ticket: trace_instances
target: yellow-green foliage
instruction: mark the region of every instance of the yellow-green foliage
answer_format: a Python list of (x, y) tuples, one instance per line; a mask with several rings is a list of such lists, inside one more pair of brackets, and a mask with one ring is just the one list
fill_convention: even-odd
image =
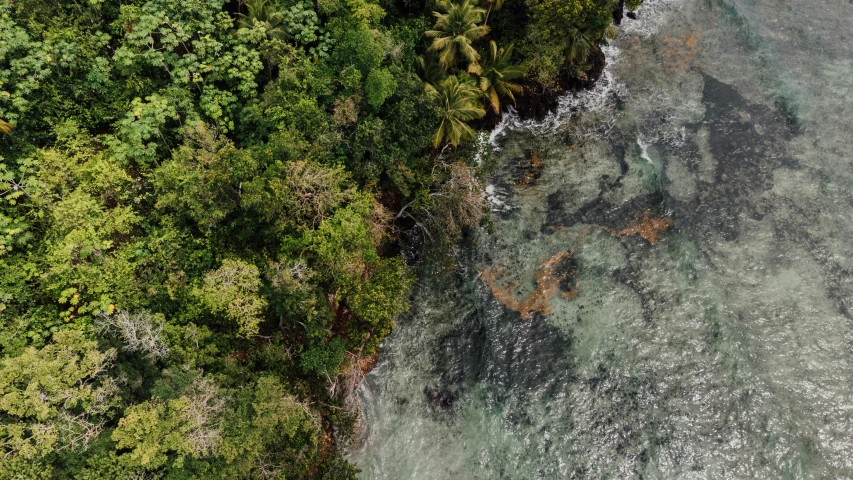
[(101, 429), (101, 420), (114, 408), (117, 385), (106, 373), (116, 354), (114, 349), (99, 351), (96, 342), (89, 340), (78, 330), (55, 332), (52, 343), (38, 350), (31, 346), (18, 356), (3, 359), (0, 365), (0, 411), (3, 415), (3, 421), (0, 425), (0, 436), (4, 458), (19, 458), (35, 460), (54, 451), (66, 449), (84, 450), (90, 441)]
[(261, 283), (258, 267), (239, 260), (226, 259), (218, 269), (207, 272), (204, 276), (201, 287), (195, 290), (196, 297), (213, 311), (222, 314), (237, 324), (237, 333), (241, 336), (248, 337), (258, 333), (258, 326), (262, 319), (262, 315), (267, 303), (258, 293)]
[(119, 457), (119, 461), (128, 466), (139, 467), (146, 470), (156, 469), (168, 461), (170, 453), (175, 454), (175, 462), (182, 462), (185, 457), (202, 457), (217, 453), (222, 438), (220, 417), (225, 406), (225, 397), (212, 379), (198, 375), (179, 397), (167, 400), (156, 398), (128, 408), (111, 436), (117, 448), (130, 450)]

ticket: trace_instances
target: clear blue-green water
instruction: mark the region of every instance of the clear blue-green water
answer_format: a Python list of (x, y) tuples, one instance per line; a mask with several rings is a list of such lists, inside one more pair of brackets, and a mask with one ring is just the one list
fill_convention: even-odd
[[(738, 478), (853, 478), (853, 32), (853, 2), (846, 0), (646, 0), (637, 22), (627, 19), (607, 53), (611, 63), (596, 89), (566, 99), (560, 109), (542, 123), (520, 122), (510, 116), (492, 137), (501, 168), (489, 188), (495, 233), (477, 232), (474, 241), (460, 250), (458, 268), (451, 276), (425, 276), (414, 293), (412, 310), (384, 343), (380, 362), (358, 391), (366, 428), (350, 454), (365, 479)], [(638, 221), (650, 219), (673, 223), (655, 239)], [(535, 154), (540, 169), (529, 166)]]

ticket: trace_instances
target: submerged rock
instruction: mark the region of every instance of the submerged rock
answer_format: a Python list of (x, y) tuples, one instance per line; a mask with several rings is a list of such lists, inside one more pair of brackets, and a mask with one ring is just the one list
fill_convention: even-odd
[(455, 409), (458, 399), (458, 394), (447, 388), (425, 386), (424, 390), (424, 394), (430, 407), (434, 410), (440, 410), (447, 411)]
[(567, 192), (559, 191), (547, 196), (548, 211), (545, 222), (541, 228), (542, 233), (551, 234), (562, 228), (568, 228), (580, 223), (601, 226), (611, 230), (621, 230), (630, 224), (646, 211), (659, 211), (664, 201), (664, 196), (660, 191), (636, 196), (621, 204), (614, 204), (602, 197), (598, 197), (581, 205), (578, 209), (569, 211), (566, 207), (567, 202), (566, 198)]

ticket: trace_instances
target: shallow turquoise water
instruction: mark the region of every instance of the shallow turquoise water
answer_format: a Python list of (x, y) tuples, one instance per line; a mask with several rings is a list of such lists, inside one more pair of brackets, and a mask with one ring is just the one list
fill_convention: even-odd
[[(568, 99), (552, 117), (536, 124), (507, 120), (492, 136), (502, 168), (489, 190), (496, 233), (481, 232), (459, 255), (459, 268), (451, 278), (427, 278), (418, 286), (412, 308), (384, 344), (381, 361), (359, 390), (367, 429), (350, 454), (367, 478), (853, 478), (853, 188), (853, 3), (845, 1), (646, 0), (637, 22), (627, 22), (609, 51), (608, 73), (594, 90)], [(654, 239), (648, 219), (673, 223)], [(535, 154), (541, 169), (530, 167)]]

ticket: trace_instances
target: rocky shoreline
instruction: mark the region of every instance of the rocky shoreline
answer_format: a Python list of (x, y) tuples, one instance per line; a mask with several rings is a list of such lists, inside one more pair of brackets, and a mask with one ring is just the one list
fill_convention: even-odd
[(597, 48), (590, 53), (588, 60), (592, 66), (586, 73), (585, 79), (572, 76), (567, 72), (561, 72), (554, 86), (545, 87), (533, 80), (526, 82), (522, 85), (523, 93), (517, 97), (515, 109), (520, 117), (524, 119), (542, 120), (550, 112), (557, 108), (559, 102), (559, 98), (567, 92), (574, 92), (592, 88), (600, 77), (606, 65), (606, 58), (601, 49)]
[[(577, 78), (564, 71), (559, 74), (554, 85), (545, 86), (533, 79), (526, 79), (521, 85), (523, 91), (516, 95), (516, 101), (513, 108), (521, 119), (541, 121), (551, 112), (558, 107), (560, 98), (568, 92), (575, 92), (592, 88), (600, 77), (606, 65), (606, 57), (599, 47), (590, 53), (588, 60), (592, 66), (586, 73), (584, 78)], [(487, 110), (486, 116), (471, 125), (477, 130), (490, 130), (496, 127), (501, 121), (503, 113), (496, 114), (491, 110)]]
[[(567, 72), (561, 72), (555, 85), (546, 87), (530, 78), (522, 84), (523, 92), (517, 95), (514, 108), (521, 119), (542, 120), (559, 105), (559, 99), (568, 92), (575, 92), (592, 88), (600, 77), (606, 65), (606, 58), (601, 48), (596, 48), (590, 55), (588, 60), (592, 66), (584, 78), (573, 77)], [(357, 395), (361, 380), (348, 388), (347, 399), (347, 410), (355, 414), (356, 419), (351, 438), (341, 439), (350, 451), (362, 449), (369, 435), (369, 425), (364, 421), (365, 413)], [(423, 391), (432, 406), (445, 408), (454, 402), (451, 394), (446, 391), (427, 388)], [(487, 110), (487, 116), (472, 124), (476, 130), (491, 130), (499, 124), (503, 114), (496, 114), (491, 110)], [(375, 364), (375, 359), (373, 364), (363, 372), (360, 380), (365, 378)]]

